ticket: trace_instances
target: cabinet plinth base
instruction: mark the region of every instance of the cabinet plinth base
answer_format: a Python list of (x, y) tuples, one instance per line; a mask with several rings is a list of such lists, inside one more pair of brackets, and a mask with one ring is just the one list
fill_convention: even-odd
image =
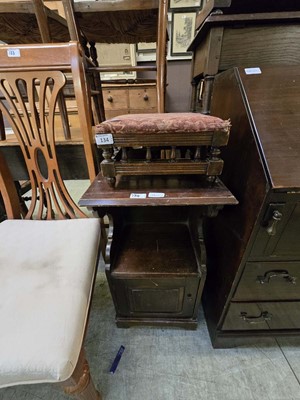
[(128, 328), (136, 326), (146, 326), (169, 327), (174, 327), (186, 329), (191, 330), (196, 330), (199, 322), (195, 319), (173, 319), (169, 318), (169, 319), (165, 318), (161, 319), (157, 318), (128, 318), (116, 317), (116, 324), (118, 328)]

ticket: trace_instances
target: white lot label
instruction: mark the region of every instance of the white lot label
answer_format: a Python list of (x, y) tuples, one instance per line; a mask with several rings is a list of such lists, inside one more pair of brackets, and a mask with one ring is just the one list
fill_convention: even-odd
[(20, 53), (20, 49), (8, 49), (7, 52), (7, 56), (10, 57), (21, 57)]
[(131, 193), (130, 196), (130, 198), (135, 199), (142, 199), (146, 198), (147, 194), (146, 196), (146, 193)]
[(96, 134), (95, 138), (96, 140), (96, 144), (99, 145), (109, 145), (114, 143), (114, 142), (112, 134)]
[(148, 197), (151, 198), (161, 198), (165, 197), (165, 193), (155, 192), (149, 192)]
[(246, 68), (244, 69), (246, 74), (248, 75), (255, 74), (260, 74), (262, 73), (260, 68), (258, 67), (254, 67), (256, 68)]

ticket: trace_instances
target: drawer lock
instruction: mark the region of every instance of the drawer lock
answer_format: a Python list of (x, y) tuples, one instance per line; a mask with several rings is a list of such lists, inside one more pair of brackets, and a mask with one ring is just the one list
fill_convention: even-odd
[(276, 234), (276, 227), (278, 223), (282, 218), (282, 214), (277, 210), (274, 210), (272, 214), (272, 216), (270, 224), (267, 228), (266, 230), (269, 235), (271, 236), (275, 236)]

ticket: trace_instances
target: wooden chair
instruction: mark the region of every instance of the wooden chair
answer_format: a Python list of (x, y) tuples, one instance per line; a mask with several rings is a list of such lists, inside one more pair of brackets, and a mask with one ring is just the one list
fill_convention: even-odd
[[(70, 144), (83, 143), (89, 178), (93, 180), (96, 175), (95, 153), (96, 149), (93, 145), (90, 98), (89, 91), (86, 82), (82, 55), (80, 47), (77, 42), (70, 42), (65, 44), (43, 44), (4, 46), (0, 46), (0, 69), (1, 83), (0, 87), (1, 97), (1, 111), (8, 121), (18, 139), (25, 130), (34, 136), (39, 133), (39, 140), (44, 146), (44, 150), (39, 152), (42, 157), (49, 153), (49, 149), (44, 140), (44, 132), (47, 127), (51, 130), (56, 129), (53, 138), (57, 139), (58, 129), (66, 125), (66, 113), (62, 112), (61, 106), (59, 113), (57, 103), (60, 107), (65, 97), (64, 91), (68, 80), (72, 80), (76, 103), (76, 107), (78, 111), (79, 133), (77, 129), (77, 142), (73, 140)], [(27, 153), (27, 163), (34, 162), (36, 155)], [(23, 147), (32, 142), (26, 137), (20, 141)], [(36, 113), (40, 118), (33, 119)], [(63, 143), (67, 142), (63, 139)]]
[(1, 91), (5, 99), (0, 101), (0, 108), (11, 124), (18, 139), (31, 182), (32, 200), (25, 218), (21, 219), (19, 199), (4, 157), (0, 153), (0, 193), (4, 202), (8, 219), (0, 224), (1, 259), (0, 278), (2, 285), (0, 296), (1, 307), (0, 312), (1, 325), (0, 336), (0, 387), (47, 382), (62, 383), (65, 392), (84, 400), (98, 400), (102, 397), (96, 390), (90, 376), (89, 369), (82, 346), (86, 328), (99, 251), (100, 231), (100, 220), (96, 218), (87, 218), (68, 193), (61, 176), (56, 155), (55, 136), (55, 110), (58, 96), (66, 81), (64, 72), (70, 69), (70, 59), (76, 74), (77, 92), (82, 92), (82, 96), (77, 97), (83, 131), (86, 136), (86, 144), (90, 145), (88, 134), (89, 113), (87, 109), (86, 90), (78, 55), (78, 47), (75, 42), (66, 45), (22, 46), (0, 49), (1, 66), (0, 71)]
[[(2, 154), (0, 152), (0, 194), (3, 198), (8, 219), (0, 224), (1, 260), (0, 276), (2, 284), (0, 317), (2, 326), (0, 334), (0, 388), (21, 384), (52, 382), (63, 384), (65, 393), (75, 395), (78, 399), (97, 400), (101, 398), (94, 386), (89, 373), (89, 369), (82, 346), (87, 323), (87, 319), (98, 257), (98, 248), (100, 236), (100, 227), (99, 220), (94, 218), (68, 219), (53, 221), (14, 219), (21, 218), (18, 195), (12, 177)], [(60, 196), (65, 197), (65, 207), (77, 207), (73, 202), (69, 203), (64, 189)], [(38, 176), (41, 186), (46, 183), (44, 177)]]

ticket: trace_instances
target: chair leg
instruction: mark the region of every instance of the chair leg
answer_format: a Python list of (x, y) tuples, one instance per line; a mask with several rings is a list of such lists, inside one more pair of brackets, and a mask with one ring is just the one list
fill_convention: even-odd
[(64, 393), (71, 395), (80, 400), (102, 400), (100, 393), (96, 389), (90, 375), (89, 366), (87, 361), (85, 357), (85, 353), (82, 348), (79, 358), (78, 362), (74, 371), (71, 377), (67, 381), (63, 383)]

